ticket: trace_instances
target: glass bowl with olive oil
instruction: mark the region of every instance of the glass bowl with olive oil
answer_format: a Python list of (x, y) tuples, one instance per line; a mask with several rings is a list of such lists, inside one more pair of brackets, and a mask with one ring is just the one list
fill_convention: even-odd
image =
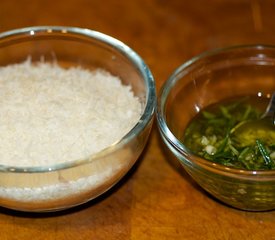
[[(259, 124), (255, 124), (262, 116), (275, 89), (275, 46), (251, 45), (247, 46), (237, 46), (221, 49), (216, 49), (197, 56), (178, 67), (172, 74), (162, 87), (159, 94), (157, 113), (158, 126), (163, 140), (168, 147), (177, 158), (183, 167), (200, 186), (216, 198), (228, 205), (238, 209), (253, 211), (263, 211), (275, 209), (275, 127), (271, 121), (263, 121)], [(245, 128), (238, 127), (245, 124)]]

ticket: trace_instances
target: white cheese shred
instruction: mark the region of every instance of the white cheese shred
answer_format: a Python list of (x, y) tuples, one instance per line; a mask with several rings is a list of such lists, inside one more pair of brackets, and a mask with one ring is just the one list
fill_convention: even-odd
[(51, 165), (85, 158), (100, 151), (121, 139), (139, 120), (141, 113), (141, 105), (138, 98), (134, 96), (130, 86), (123, 85), (120, 79), (101, 69), (90, 71), (80, 67), (62, 68), (56, 64), (42, 62), (34, 64), (29, 60), (22, 63), (5, 66), (0, 68), (0, 164), (18, 167)]

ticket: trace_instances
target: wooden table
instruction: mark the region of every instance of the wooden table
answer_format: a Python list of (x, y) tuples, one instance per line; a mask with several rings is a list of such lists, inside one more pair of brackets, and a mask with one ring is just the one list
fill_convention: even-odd
[[(6, 209), (0, 209), (0, 240), (15, 239), (118, 239), (194, 239), (251, 239), (275, 239), (275, 211), (258, 213), (240, 211), (226, 206), (212, 198), (196, 185), (171, 156), (162, 143), (155, 124), (146, 150), (132, 170), (110, 191), (97, 199), (79, 207), (63, 212), (47, 214), (16, 213)], [(131, 47), (141, 55), (149, 66), (155, 78), (158, 90), (172, 71), (184, 61), (206, 50), (238, 44), (262, 43), (269, 44), (275, 43), (275, 2), (271, 0), (198, 0), (194, 1), (184, 0), (131, 0), (127, 1), (111, 0), (63, 0), (59, 1), (25, 0), (1, 0), (0, 5), (0, 31), (35, 25), (62, 25), (83, 27), (98, 30), (121, 40)]]

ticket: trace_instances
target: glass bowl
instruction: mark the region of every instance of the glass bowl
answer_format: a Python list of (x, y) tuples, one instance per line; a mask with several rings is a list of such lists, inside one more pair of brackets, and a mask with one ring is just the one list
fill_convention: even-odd
[(99, 152), (85, 159), (78, 159), (50, 166), (36, 167), (21, 167), (0, 165), (0, 206), (21, 211), (32, 211), (37, 212), (62, 210), (88, 201), (100, 195), (109, 189), (123, 177), (138, 159), (145, 146), (151, 129), (156, 102), (155, 85), (154, 80), (148, 68), (141, 58), (130, 48), (121, 42), (107, 35), (91, 30), (71, 27), (49, 26), (39, 26), (13, 30), (0, 34), (0, 66), (23, 62), (30, 56), (32, 62), (40, 61), (42, 57), (45, 62), (54, 62), (66, 67), (79, 66), (92, 70), (99, 68), (106, 70), (113, 75), (118, 76), (125, 85), (130, 85), (134, 94), (140, 100), (142, 107), (141, 117), (132, 129), (119, 141)]
[(194, 58), (180, 66), (169, 78), (162, 87), (159, 96), (157, 108), (157, 119), (159, 128), (162, 138), (167, 146), (177, 158), (183, 167), (200, 186), (216, 198), (228, 205), (240, 209), (254, 211), (261, 211), (275, 209), (275, 171), (271, 170), (253, 171), (236, 169), (208, 161), (199, 157), (191, 152), (181, 141), (185, 129), (190, 120), (202, 109), (207, 106), (232, 97), (246, 95), (264, 96), (269, 97), (275, 90), (275, 46), (266, 46), (254, 45), (252, 46), (236, 46), (224, 49), (212, 50)]

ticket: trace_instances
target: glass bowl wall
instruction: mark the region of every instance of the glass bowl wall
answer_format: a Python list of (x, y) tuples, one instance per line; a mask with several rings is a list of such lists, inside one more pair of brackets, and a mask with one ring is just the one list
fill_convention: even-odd
[(0, 165), (0, 206), (23, 211), (55, 211), (71, 207), (88, 201), (104, 193), (122, 178), (134, 164), (143, 150), (148, 138), (152, 124), (156, 101), (154, 80), (149, 69), (140, 57), (130, 48), (123, 43), (109, 36), (92, 30), (68, 27), (48, 26), (40, 26), (14, 30), (0, 34), (0, 66), (23, 62), (28, 58), (33, 62), (41, 61), (48, 62), (55, 62), (65, 68), (73, 66), (79, 66), (92, 70), (98, 68), (104, 69), (121, 78), (123, 84), (131, 86), (134, 93), (139, 99), (142, 105), (142, 115), (134, 127), (120, 141), (100, 152), (85, 159), (77, 159), (61, 164), (49, 166), (24, 168), (14, 166)]
[(202, 109), (214, 103), (230, 98), (238, 96), (249, 95), (268, 97), (275, 91), (275, 47), (271, 46), (237, 46), (232, 48), (214, 50), (203, 54), (194, 58), (180, 66), (170, 77), (166, 82), (162, 88), (159, 95), (157, 111), (157, 118), (161, 136), (166, 144), (179, 160), (184, 168), (195, 180), (203, 188), (218, 199), (231, 206), (241, 209), (256, 211), (275, 209), (275, 171), (250, 171), (231, 168), (205, 160), (199, 157), (186, 148), (182, 142), (183, 134), (187, 125), (194, 116)]

